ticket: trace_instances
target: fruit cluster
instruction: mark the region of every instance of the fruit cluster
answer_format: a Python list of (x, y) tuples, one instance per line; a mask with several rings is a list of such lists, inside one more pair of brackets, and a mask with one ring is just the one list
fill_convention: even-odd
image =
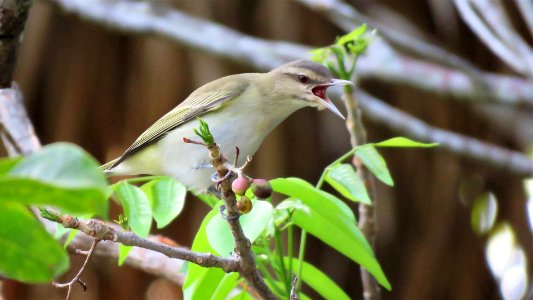
[(236, 207), (241, 214), (246, 214), (250, 212), (252, 208), (252, 202), (245, 194), (249, 187), (253, 194), (259, 199), (266, 199), (270, 197), (272, 193), (272, 187), (268, 181), (264, 179), (255, 179), (251, 180), (245, 177), (239, 177), (232, 182), (232, 190), (238, 198), (237, 201)]

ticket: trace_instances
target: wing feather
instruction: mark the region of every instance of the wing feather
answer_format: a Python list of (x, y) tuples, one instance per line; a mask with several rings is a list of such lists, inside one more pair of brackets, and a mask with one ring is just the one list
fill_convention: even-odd
[(248, 81), (238, 78), (245, 74), (231, 76), (236, 78), (228, 81), (228, 77), (217, 80), (207, 84), (194, 91), (189, 97), (176, 107), (158, 120), (143, 133), (139, 136), (135, 142), (117, 159), (106, 169), (111, 169), (115, 167), (132, 155), (163, 138), (169, 131), (189, 121), (210, 111), (216, 110), (222, 107), (229, 101), (239, 96), (245, 90), (248, 85)]

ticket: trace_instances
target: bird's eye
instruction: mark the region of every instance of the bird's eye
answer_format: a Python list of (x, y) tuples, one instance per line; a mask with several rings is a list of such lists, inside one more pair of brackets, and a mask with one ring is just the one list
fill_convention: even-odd
[(303, 75), (298, 75), (298, 80), (302, 83), (306, 83), (310, 80), (309, 79), (307, 76)]

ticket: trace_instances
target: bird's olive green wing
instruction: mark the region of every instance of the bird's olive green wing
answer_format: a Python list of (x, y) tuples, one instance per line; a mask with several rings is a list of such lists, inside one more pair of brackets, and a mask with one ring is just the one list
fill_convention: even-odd
[(224, 106), (227, 102), (239, 96), (245, 90), (249, 82), (234, 75), (217, 80), (207, 84), (196, 90), (185, 100), (178, 106), (158, 120), (143, 133), (139, 136), (135, 142), (125, 151), (123, 155), (114, 161), (107, 169), (111, 169), (115, 167), (132, 155), (163, 138), (168, 132), (191, 120), (204, 114), (207, 112), (219, 109)]

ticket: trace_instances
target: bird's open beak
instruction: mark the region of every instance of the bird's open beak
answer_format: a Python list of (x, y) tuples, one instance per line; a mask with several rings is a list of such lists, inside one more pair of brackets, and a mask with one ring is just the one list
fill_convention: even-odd
[(338, 79), (333, 79), (328, 83), (327, 83), (315, 86), (312, 90), (314, 95), (322, 99), (324, 101), (320, 102), (320, 106), (321, 106), (328, 109), (343, 119), (345, 119), (345, 118), (341, 113), (334, 105), (331, 100), (327, 97), (326, 92), (327, 88), (331, 86), (338, 85), (354, 85), (351, 81)]

